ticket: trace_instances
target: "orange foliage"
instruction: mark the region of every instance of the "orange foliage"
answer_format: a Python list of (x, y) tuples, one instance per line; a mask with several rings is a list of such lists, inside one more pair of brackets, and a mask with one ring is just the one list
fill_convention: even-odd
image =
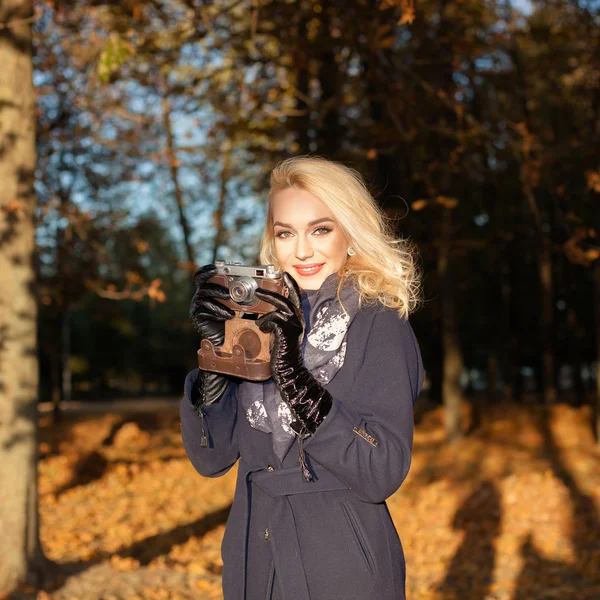
[[(497, 404), (485, 409), (475, 433), (450, 445), (445, 442), (443, 410), (419, 403), (424, 414), (416, 426), (411, 470), (400, 490), (387, 501), (407, 558), (407, 597), (413, 600), (448, 600), (452, 598), (497, 599), (556, 597), (587, 599), (600, 598), (600, 454), (590, 430), (591, 407), (575, 408), (560, 404), (548, 410), (532, 405)], [(66, 414), (62, 422), (53, 428), (48, 417), (41, 418), (39, 481), (42, 543), (47, 556), (62, 566), (54, 581), (38, 592), (37, 600), (66, 600), (70, 598), (221, 599), (220, 545), (235, 484), (235, 469), (220, 479), (204, 479), (194, 471), (182, 447), (178, 414), (175, 409), (171, 414), (148, 414), (134, 418), (115, 414), (75, 419)], [(37, 598), (30, 591), (17, 598)], [(465, 421), (469, 424), (470, 412), (466, 406)], [(68, 565), (79, 565), (73, 572)]]

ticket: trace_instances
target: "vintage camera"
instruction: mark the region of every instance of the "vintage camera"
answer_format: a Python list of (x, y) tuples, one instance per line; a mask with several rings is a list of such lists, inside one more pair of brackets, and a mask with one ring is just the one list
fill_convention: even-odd
[(258, 287), (279, 293), (287, 297), (288, 291), (283, 281), (281, 272), (272, 265), (244, 266), (238, 262), (214, 261), (218, 272), (209, 281), (226, 287), (229, 291), (229, 298), (218, 300), (236, 312), (235, 317), (225, 322), (225, 336), (223, 345), (216, 347), (208, 340), (202, 340), (198, 355), (198, 365), (203, 370), (225, 374), (255, 381), (263, 381), (271, 377), (270, 363), (271, 335), (260, 331), (255, 321), (262, 315), (275, 310), (274, 306), (257, 298), (254, 293)]

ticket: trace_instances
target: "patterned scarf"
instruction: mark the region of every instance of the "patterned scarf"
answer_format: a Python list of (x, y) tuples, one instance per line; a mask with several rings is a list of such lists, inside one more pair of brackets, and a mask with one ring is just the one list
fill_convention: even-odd
[[(306, 325), (303, 343), (303, 356), (305, 365), (318, 382), (324, 385), (330, 381), (343, 365), (346, 351), (346, 333), (358, 310), (358, 292), (352, 284), (347, 284), (339, 291), (343, 308), (337, 298), (338, 274), (334, 273), (329, 275), (318, 290), (309, 290), (302, 292), (302, 305)], [(296, 434), (290, 426), (293, 416), (288, 404), (283, 400), (272, 378), (264, 382), (243, 381), (239, 386), (238, 395), (249, 423), (254, 428), (267, 433), (272, 433), (274, 453), (282, 460), (292, 444)]]

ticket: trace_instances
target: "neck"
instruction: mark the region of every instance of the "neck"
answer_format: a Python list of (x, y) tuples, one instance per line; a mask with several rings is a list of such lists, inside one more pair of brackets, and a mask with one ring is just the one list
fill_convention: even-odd
[(324, 287), (328, 287), (330, 284), (334, 283), (337, 285), (338, 276), (337, 271), (329, 275), (321, 284), (318, 288), (311, 289), (301, 288), (302, 293), (309, 296), (313, 295)]

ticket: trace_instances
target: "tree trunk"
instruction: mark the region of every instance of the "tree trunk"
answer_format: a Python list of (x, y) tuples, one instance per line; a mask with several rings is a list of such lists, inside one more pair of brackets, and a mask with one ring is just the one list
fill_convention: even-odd
[[(69, 270), (70, 254), (72, 250), (71, 236), (67, 234), (68, 225), (63, 227), (59, 226), (56, 232), (56, 274), (53, 285), (57, 294), (55, 306), (55, 340), (56, 349), (52, 358), (53, 366), (53, 419), (55, 424), (61, 417), (61, 402), (71, 399), (65, 396), (66, 385), (70, 388), (70, 380), (66, 382), (65, 363), (65, 353), (68, 357), (68, 350), (64, 345), (69, 343), (65, 338), (65, 318), (67, 318), (68, 306), (70, 300), (73, 275)], [(62, 187), (57, 193), (57, 197), (60, 203), (60, 216), (68, 221), (72, 206), (71, 197), (72, 199), (73, 184), (67, 187)], [(69, 168), (63, 161), (62, 168)]]
[(597, 260), (595, 266), (595, 318), (596, 340), (596, 396), (594, 424), (593, 424), (595, 432), (596, 442), (600, 445), (600, 260)]
[(72, 400), (72, 376), (70, 360), (71, 320), (71, 312), (69, 307), (65, 306), (62, 313), (61, 332), (62, 345), (61, 346), (61, 370), (62, 392), (61, 401), (68, 402)]
[(531, 172), (531, 143), (536, 137), (529, 132), (534, 130), (528, 105), (526, 71), (517, 44), (510, 54), (516, 68), (519, 85), (519, 93), (527, 132), (522, 145), (523, 158), (521, 164), (520, 178), (522, 183), (522, 191), (529, 205), (536, 226), (538, 238), (538, 271), (540, 280), (542, 311), (540, 325), (540, 342), (542, 346), (541, 368), (540, 377), (544, 403), (549, 404), (556, 403), (555, 366), (555, 361), (553, 339), (553, 288), (552, 265), (552, 242), (549, 236), (544, 230), (541, 213), (536, 200)]
[(186, 251), (186, 256), (190, 266), (196, 265), (195, 253), (191, 243), (191, 239), (190, 227), (185, 213), (183, 195), (179, 182), (179, 169), (171, 121), (171, 108), (167, 98), (163, 96), (162, 103), (162, 109), (163, 125), (166, 136), (166, 149), (169, 168), (174, 188), (174, 195), (178, 211), (179, 219)]
[(581, 343), (580, 326), (578, 320), (576, 311), (571, 307), (568, 311), (567, 317), (568, 329), (570, 336), (568, 339), (568, 362), (570, 366), (572, 374), (572, 387), (571, 392), (573, 405), (580, 407), (585, 403), (585, 392), (581, 370)]
[(448, 441), (459, 440), (463, 436), (462, 419), (463, 396), (460, 384), (460, 378), (463, 368), (463, 358), (458, 337), (454, 300), (453, 282), (449, 270), (449, 259), (451, 247), (451, 214), (450, 209), (442, 208), (442, 239), (438, 259), (438, 274), (440, 282), (442, 309), (443, 380), (442, 391), (446, 422), (446, 430)]
[(55, 339), (52, 343), (50, 354), (51, 374), (51, 398), (53, 419), (57, 421), (60, 417), (60, 406), (62, 390), (61, 387), (61, 358), (62, 356), (58, 342), (59, 337), (57, 334)]
[(511, 322), (511, 279), (510, 272), (503, 273), (501, 285), (501, 300), (502, 350), (503, 392), (502, 398), (505, 400), (514, 401), (515, 396), (517, 373), (519, 366), (517, 358), (511, 351), (511, 345), (513, 336)]
[(34, 249), (34, 194), (33, 187), (36, 156), (35, 141), (34, 92), (32, 78), (31, 26), (29, 22), (20, 22), (32, 16), (32, 0), (2, 0), (0, 7), (0, 23), (11, 25), (0, 31), (0, 208), (0, 540), (0, 596), (9, 592), (35, 572), (43, 561), (39, 540), (37, 509), (37, 422), (38, 370), (36, 340), (37, 307), (35, 298)]
[(215, 230), (215, 238), (213, 244), (213, 265), (216, 260), (220, 248), (224, 243), (226, 235), (224, 220), (227, 200), (227, 185), (230, 175), (233, 146), (233, 137), (228, 137), (226, 141), (226, 149), (224, 153), (223, 164), (220, 180), (220, 192), (218, 204), (213, 217), (213, 223)]
[(544, 400), (546, 404), (555, 404), (557, 397), (555, 379), (555, 361), (553, 343), (553, 289), (551, 243), (547, 235), (543, 235), (540, 244), (539, 269), (541, 287), (542, 301), (541, 338), (543, 355), (542, 374)]
[(487, 392), (488, 400), (492, 403), (496, 402), (497, 396), (498, 366), (498, 360), (496, 352), (497, 350), (497, 341), (492, 341), (493, 346), (491, 347), (488, 355), (487, 368), (488, 379), (487, 386)]
[(316, 127), (316, 133), (317, 151), (326, 158), (332, 159), (340, 158), (344, 133), (339, 121), (340, 94), (342, 89), (340, 71), (335, 59), (335, 53), (332, 47), (330, 36), (332, 13), (334, 4), (328, 0), (321, 0), (322, 11), (321, 22), (315, 44), (318, 61), (318, 78), (321, 90)]
[(309, 100), (310, 88), (310, 45), (307, 39), (307, 24), (308, 18), (305, 14), (304, 9), (299, 8), (300, 11), (293, 48), (294, 71), (296, 76), (296, 110), (302, 113), (293, 119), (299, 154), (306, 154), (310, 152), (311, 130), (311, 121), (310, 114), (311, 108)]

